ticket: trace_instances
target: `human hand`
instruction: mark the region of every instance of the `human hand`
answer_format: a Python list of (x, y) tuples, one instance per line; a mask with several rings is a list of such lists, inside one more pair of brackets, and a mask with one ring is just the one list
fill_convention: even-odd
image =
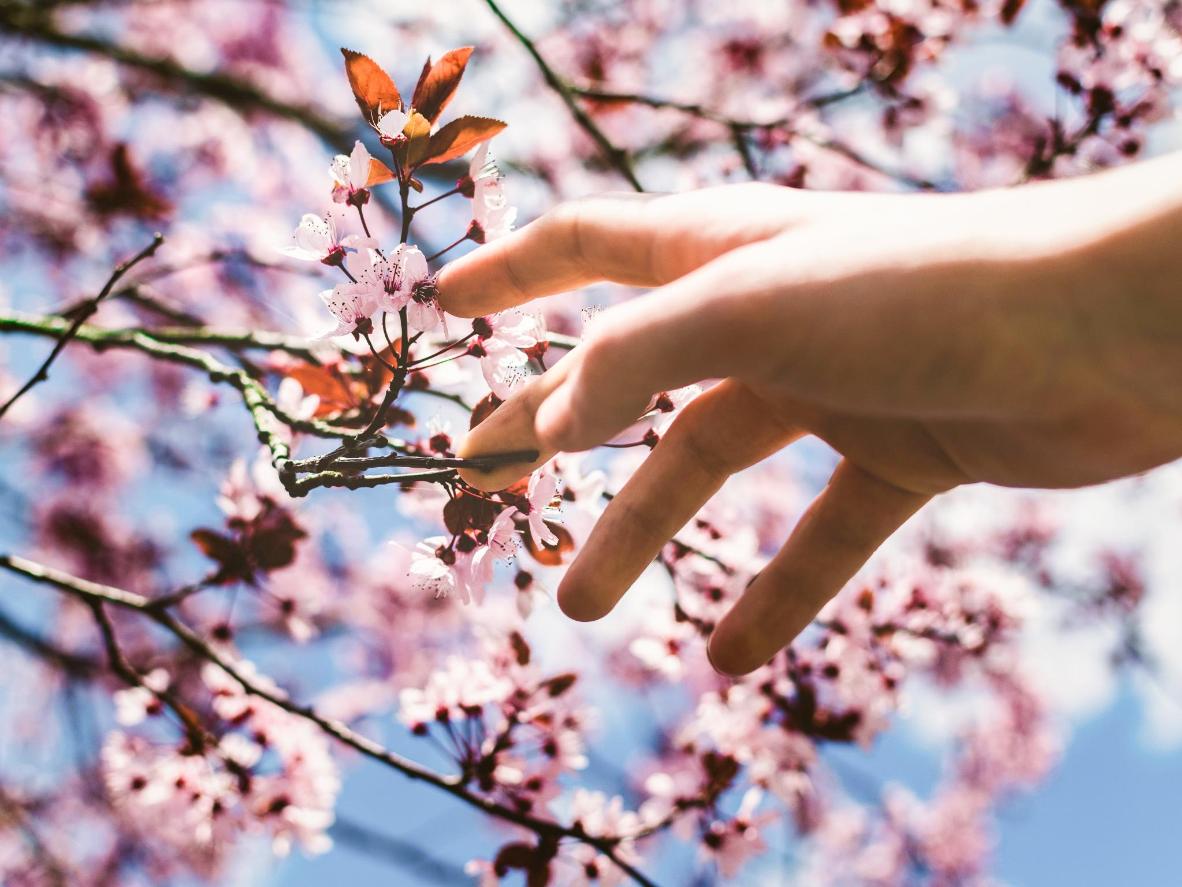
[(1161, 181), (1182, 182), (1173, 158), (1086, 179), (969, 195), (881, 195), (805, 192), (759, 184), (729, 186), (676, 195), (608, 195), (561, 206), (529, 226), (447, 265), (438, 282), (445, 309), (469, 318), (603, 280), (658, 289), (597, 316), (586, 342), (516, 394), (469, 435), (461, 455), (539, 448), (539, 462), (464, 475), (479, 488), (500, 490), (559, 451), (583, 450), (605, 442), (636, 421), (657, 393), (708, 379), (722, 380), (687, 406), (633, 477), (610, 503), (558, 589), (560, 608), (576, 620), (597, 620), (610, 610), (667, 542), (728, 479), (806, 434), (818, 435), (844, 457), (783, 547), (717, 626), (708, 649), (716, 669), (735, 676), (757, 668), (797, 635), (886, 538), (935, 494), (977, 480), (1013, 486), (1068, 487), (1095, 483), (1154, 467), (1182, 454), (1182, 407), (1175, 384), (1182, 367), (1182, 316), (1171, 293), (1181, 268), (1171, 246), (1182, 231), (1180, 190)]

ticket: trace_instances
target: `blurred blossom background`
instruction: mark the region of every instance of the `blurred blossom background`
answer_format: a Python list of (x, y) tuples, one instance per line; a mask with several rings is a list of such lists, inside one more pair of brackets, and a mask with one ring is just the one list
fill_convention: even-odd
[[(7, 885), (597, 884), (725, 885), (1182, 884), (1182, 590), (1182, 473), (1176, 465), (1099, 488), (1058, 494), (967, 488), (938, 499), (890, 542), (792, 649), (735, 685), (710, 671), (702, 642), (719, 611), (780, 543), (836, 462), (825, 446), (808, 440), (732, 481), (607, 620), (587, 626), (567, 622), (551, 599), (563, 566), (545, 552), (499, 564), (480, 604), (431, 593), (411, 573), (416, 542), (444, 533), (442, 488), (320, 489), (289, 499), (235, 390), (194, 366), (77, 341), (0, 421), (0, 550), (152, 599), (199, 584), (170, 610), (221, 655), (354, 733), (512, 809), (609, 837), (641, 881), (571, 832), (553, 844), (332, 738), (319, 724), (256, 697), (142, 612), (92, 605), (7, 569), (0, 577), (0, 881)], [(565, 199), (606, 190), (673, 191), (752, 179), (811, 189), (966, 191), (1088, 172), (1179, 148), (1182, 4), (1171, 0), (568, 0), (442, 0), (0, 0), (0, 398), (23, 385), (53, 346), (29, 319), (68, 325), (120, 262), (163, 233), (164, 246), (128, 273), (86, 322), (88, 329), (274, 332), (301, 342), (331, 324), (318, 293), (340, 281), (332, 268), (282, 255), (302, 214), (336, 212), (329, 163), (361, 139), (376, 157), (390, 157), (354, 103), (339, 47), (369, 54), (408, 96), (425, 60), (464, 45), (475, 49), (445, 120), (472, 113), (508, 123), (492, 146), (520, 225)], [(314, 345), (321, 368), (284, 346), (196, 343), (258, 381), (292, 414), (332, 420), (380, 400), (366, 352), (347, 337)], [(409, 441), (459, 440), (488, 388), (474, 359), (432, 369), (400, 396), (393, 433)], [(648, 450), (600, 450), (558, 465), (564, 541), (577, 548), (602, 505)], [(602, 285), (541, 304), (550, 334), (577, 337), (596, 309), (633, 293)], [(472, 201), (459, 193), (416, 218), (413, 240), (431, 255), (468, 231)], [(397, 184), (375, 187), (365, 215), (381, 244), (398, 243)], [(421, 169), (422, 201), (446, 192), (468, 173), (469, 155)], [(103, 627), (112, 629), (136, 679), (120, 674)], [(324, 452), (323, 441), (288, 432), (300, 456)], [(226, 566), (252, 544), (258, 563)], [(507, 748), (488, 745), (508, 717)]]

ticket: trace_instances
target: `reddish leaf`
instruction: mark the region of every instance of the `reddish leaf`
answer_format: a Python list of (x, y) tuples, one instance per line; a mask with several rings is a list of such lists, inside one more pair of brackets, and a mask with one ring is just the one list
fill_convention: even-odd
[(365, 187), (371, 187), (388, 182), (394, 179), (394, 173), (384, 163), (371, 156), (368, 175)]
[(1008, 25), (1012, 24), (1025, 5), (1026, 0), (1005, 0), (1001, 8), (1000, 16), (1004, 24)]
[(555, 566), (563, 563), (563, 556), (574, 549), (574, 541), (570, 534), (564, 527), (547, 522), (547, 526), (559, 539), (557, 546), (551, 547), (540, 547), (533, 538), (531, 533), (527, 531), (524, 538), (530, 555), (539, 563), (548, 566)]
[(487, 530), (492, 524), (499, 510), (495, 504), (483, 498), (466, 494), (461, 492), (445, 504), (443, 511), (445, 526), (454, 536), (468, 529)]
[(539, 689), (544, 689), (551, 698), (556, 698), (564, 694), (571, 689), (578, 679), (578, 675), (574, 673), (564, 673), (555, 676), (545, 681), (540, 685)]
[(518, 631), (513, 631), (510, 635), (509, 639), (514, 653), (516, 662), (522, 666), (528, 665), (531, 658), (531, 650), (528, 644), (522, 635)]
[(498, 408), (504, 402), (494, 394), (490, 392), (487, 396), (480, 400), (475, 406), (470, 416), (469, 425), (470, 430), (478, 425), (482, 422)]
[(505, 870), (512, 869), (526, 869), (531, 865), (535, 857), (535, 847), (524, 843), (516, 842), (502, 846), (494, 859), (494, 865), (499, 869)]
[(218, 584), (240, 580), (250, 580), (251, 571), (244, 552), (236, 541), (222, 534), (207, 528), (197, 528), (190, 534), (190, 538), (205, 555), (217, 563), (219, 568), (214, 580)]
[(480, 143), (491, 138), (506, 128), (507, 124), (497, 119), (466, 115), (450, 122), (441, 128), (431, 136), (427, 159), (422, 163), (442, 163), (461, 156)]
[(356, 408), (365, 392), (358, 392), (336, 367), (315, 366), (310, 364), (303, 364), (287, 370), (284, 375), (297, 380), (306, 395), (315, 395), (320, 399), (314, 417), (334, 415)]
[(473, 48), (469, 46), (452, 50), (446, 53), (434, 64), (428, 59), (423, 69), (413, 95), (411, 106), (431, 122), (435, 122), (451, 99), (461, 79)]
[(410, 118), (403, 130), (403, 135), (407, 138), (397, 146), (396, 150), (399, 162), (404, 169), (412, 169), (422, 164), (430, 154), (431, 131), (431, 123), (422, 115), (412, 110)]
[(384, 112), (401, 108), (402, 102), (398, 89), (388, 74), (369, 57), (351, 50), (341, 48), (345, 61), (347, 75), (358, 105), (363, 115), (370, 122), (375, 122)]

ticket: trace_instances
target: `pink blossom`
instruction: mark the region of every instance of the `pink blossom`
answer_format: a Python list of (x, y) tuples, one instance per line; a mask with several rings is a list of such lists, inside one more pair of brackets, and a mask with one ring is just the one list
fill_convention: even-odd
[(355, 234), (340, 236), (336, 223), (331, 215), (322, 217), (309, 213), (304, 215), (294, 233), (295, 245), (281, 248), (281, 253), (298, 259), (332, 265), (342, 265), (351, 257), (355, 257), (359, 250), (373, 245), (371, 240)]
[(119, 691), (113, 695), (116, 708), (115, 721), (123, 726), (133, 726), (143, 721), (147, 716), (159, 713), (164, 709), (158, 695), (169, 687), (170, 677), (166, 669), (158, 668), (142, 676), (142, 685)]
[(447, 597), (459, 590), (465, 603), (469, 602), (469, 593), (467, 585), (460, 579), (456, 554), (446, 546), (447, 539), (443, 537), (432, 537), (419, 543), (413, 551), (409, 574), (417, 589), (429, 592), (436, 598)]
[(408, 687), (401, 691), (399, 698), (399, 719), (408, 726), (425, 725), (437, 720), (460, 720), (490, 704), (496, 704), (506, 699), (513, 689), (513, 684), (506, 678), (495, 673), (487, 662), (450, 656), (443, 667), (432, 672), (424, 688)]
[(558, 544), (558, 538), (545, 523), (545, 512), (552, 507), (558, 484), (557, 477), (544, 469), (539, 469), (530, 476), (527, 491), (527, 518), (531, 536), (537, 544), (553, 546)]
[(374, 127), (385, 142), (394, 142), (400, 138), (406, 125), (410, 119), (408, 114), (399, 109), (391, 109), (382, 114)]
[(333, 183), (332, 195), (334, 202), (360, 204), (367, 202), (369, 197), (368, 188), (372, 158), (361, 141), (356, 141), (354, 148), (350, 155), (336, 155), (329, 170)]
[(489, 242), (503, 236), (511, 231), (517, 218), (517, 208), (509, 205), (503, 189), (502, 178), (490, 154), (489, 142), (485, 142), (480, 147), (469, 164), (469, 176), (473, 183), (471, 237), (479, 243)]
[(502, 399), (508, 398), (515, 383), (523, 377), (522, 369), (529, 360), (524, 350), (537, 345), (536, 322), (529, 316), (513, 310), (477, 319), (473, 323), (473, 329), (477, 334), (477, 339), (468, 347), (468, 353), (479, 358), (483, 375), (491, 391)]
[(373, 330), (372, 318), (379, 306), (377, 295), (373, 287), (367, 282), (349, 282), (338, 285), (330, 290), (322, 291), (319, 296), (336, 320), (336, 326), (320, 334), (319, 338), (331, 338), (342, 335), (351, 334), (356, 337), (370, 334)]

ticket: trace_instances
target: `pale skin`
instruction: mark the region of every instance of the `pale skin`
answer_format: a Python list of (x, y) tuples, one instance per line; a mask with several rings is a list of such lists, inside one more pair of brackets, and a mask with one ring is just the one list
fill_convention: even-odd
[(842, 455), (842, 461), (783, 546), (716, 627), (707, 650), (716, 670), (734, 676), (755, 670), (790, 642), (889, 536), (934, 496), (968, 482), (1044, 488), (1080, 487), (1142, 472), (1182, 456), (1182, 153), (1085, 178), (962, 195), (887, 195), (810, 192), (759, 184), (734, 185), (675, 195), (607, 195), (566, 203), (526, 227), (450, 263), (439, 276), (440, 299), (448, 312), (472, 318), (605, 280), (654, 290), (601, 313), (585, 343), (524, 387), (467, 437), (461, 456), (539, 448), (540, 461), (464, 476), (482, 490), (502, 489), (555, 454), (595, 448), (635, 422), (657, 392), (718, 381), (688, 406), (606, 510), (558, 588), (558, 605), (575, 620), (596, 620), (607, 614), (668, 542), (730, 477), (806, 435), (817, 435)]

